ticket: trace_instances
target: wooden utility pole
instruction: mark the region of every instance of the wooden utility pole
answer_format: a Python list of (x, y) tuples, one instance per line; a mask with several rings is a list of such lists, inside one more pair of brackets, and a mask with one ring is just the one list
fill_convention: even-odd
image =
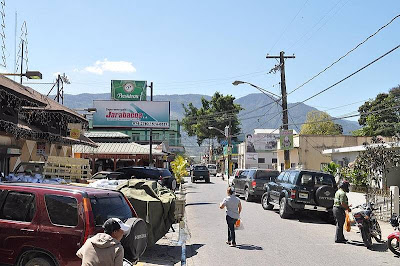
[[(281, 74), (281, 83), (282, 105), (283, 112), (282, 119), (282, 123), (283, 121), (282, 129), (287, 130), (288, 130), (288, 120), (287, 99), (286, 87), (285, 78), (285, 59), (288, 58), (295, 58), (295, 56), (294, 55), (290, 56), (284, 56), (284, 52), (282, 51), (281, 51), (279, 56), (271, 56), (267, 55), (266, 58), (271, 58), (280, 59), (280, 63), (279, 67)], [(284, 150), (285, 169), (289, 169), (290, 167), (290, 151), (288, 150)]]

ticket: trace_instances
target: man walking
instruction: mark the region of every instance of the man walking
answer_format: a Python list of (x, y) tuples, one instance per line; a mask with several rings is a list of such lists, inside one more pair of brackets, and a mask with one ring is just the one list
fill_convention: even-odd
[(340, 182), (339, 187), (339, 188), (335, 194), (334, 205), (333, 210), (333, 214), (335, 218), (336, 222), (336, 228), (335, 243), (346, 243), (347, 241), (344, 236), (343, 233), (343, 228), (345, 220), (345, 210), (351, 211), (348, 204), (348, 199), (346, 193), (347, 192), (349, 192), (349, 182), (344, 180)]
[(232, 247), (236, 247), (235, 230), (234, 226), (236, 222), (240, 217), (240, 215), (242, 208), (241, 203), (239, 198), (234, 195), (233, 194), (233, 188), (228, 186), (227, 191), (227, 195), (228, 195), (220, 204), (220, 209), (222, 209), (226, 207), (226, 219), (228, 227), (228, 240), (226, 243)]
[(120, 242), (124, 234), (126, 234), (130, 231), (130, 227), (117, 218), (109, 218), (103, 225), (104, 233), (99, 233), (92, 237), (87, 240), (81, 248), (77, 251), (76, 255), (82, 259), (82, 266), (123, 266), (124, 250)]

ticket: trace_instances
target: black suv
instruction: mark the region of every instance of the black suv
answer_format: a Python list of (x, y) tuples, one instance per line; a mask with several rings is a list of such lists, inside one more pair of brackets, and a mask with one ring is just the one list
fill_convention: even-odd
[(265, 192), (262, 197), (261, 201), (263, 209), (273, 209), (274, 205), (278, 205), (281, 218), (287, 218), (296, 211), (305, 210), (311, 210), (324, 212), (328, 221), (332, 221), (332, 209), (334, 202), (334, 196), (337, 189), (335, 178), (330, 174), (322, 172), (303, 170), (286, 170), (279, 175), (275, 180), (270, 182), (265, 185)]
[(250, 201), (255, 198), (259, 198), (263, 195), (264, 191), (264, 185), (270, 181), (275, 179), (279, 175), (279, 171), (267, 169), (249, 169), (247, 170), (243, 170), (239, 175), (234, 177), (232, 184), (236, 195), (243, 195), (246, 201)]
[(206, 183), (210, 183), (210, 176), (209, 169), (204, 165), (195, 165), (191, 170), (191, 182), (194, 183), (198, 180), (205, 180)]
[(177, 183), (175, 178), (168, 169), (163, 168), (147, 167), (138, 167), (134, 166), (132, 167), (125, 167), (117, 169), (116, 172), (120, 172), (124, 174), (117, 179), (129, 179), (133, 178), (142, 179), (154, 180), (158, 181), (161, 185), (166, 187), (172, 190), (175, 190), (177, 186)]

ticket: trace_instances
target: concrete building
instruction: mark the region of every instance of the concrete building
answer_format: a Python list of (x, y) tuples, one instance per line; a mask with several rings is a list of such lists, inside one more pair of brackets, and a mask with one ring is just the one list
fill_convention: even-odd
[[(290, 162), (292, 168), (299, 168), (313, 170), (321, 170), (324, 166), (333, 160), (330, 154), (324, 154), (323, 151), (329, 149), (337, 149), (345, 147), (358, 146), (362, 146), (366, 142), (371, 143), (371, 137), (352, 136), (342, 135), (294, 135), (293, 140), (294, 148), (290, 152)], [(284, 167), (284, 151), (280, 149), (280, 145), (278, 142), (278, 170), (282, 171)], [(391, 141), (388, 139), (384, 139), (384, 141)], [(337, 162), (343, 161), (344, 164), (344, 159), (342, 159)]]

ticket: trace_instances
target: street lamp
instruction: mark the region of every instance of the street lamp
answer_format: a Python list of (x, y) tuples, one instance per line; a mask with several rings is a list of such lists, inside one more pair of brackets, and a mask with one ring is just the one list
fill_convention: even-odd
[[(231, 83), (235, 86), (236, 86), (240, 84), (247, 84), (257, 89), (264, 94), (271, 98), (272, 100), (277, 101), (281, 99), (282, 98), (278, 95), (264, 89), (258, 86), (248, 82), (243, 81), (239, 81), (237, 80)], [(277, 98), (272, 97), (271, 95), (275, 96)]]
[(38, 71), (28, 71), (25, 73), (1, 73), (2, 75), (9, 76), (20, 76), (22, 78), (24, 76), (29, 79), (42, 79), (42, 73)]

